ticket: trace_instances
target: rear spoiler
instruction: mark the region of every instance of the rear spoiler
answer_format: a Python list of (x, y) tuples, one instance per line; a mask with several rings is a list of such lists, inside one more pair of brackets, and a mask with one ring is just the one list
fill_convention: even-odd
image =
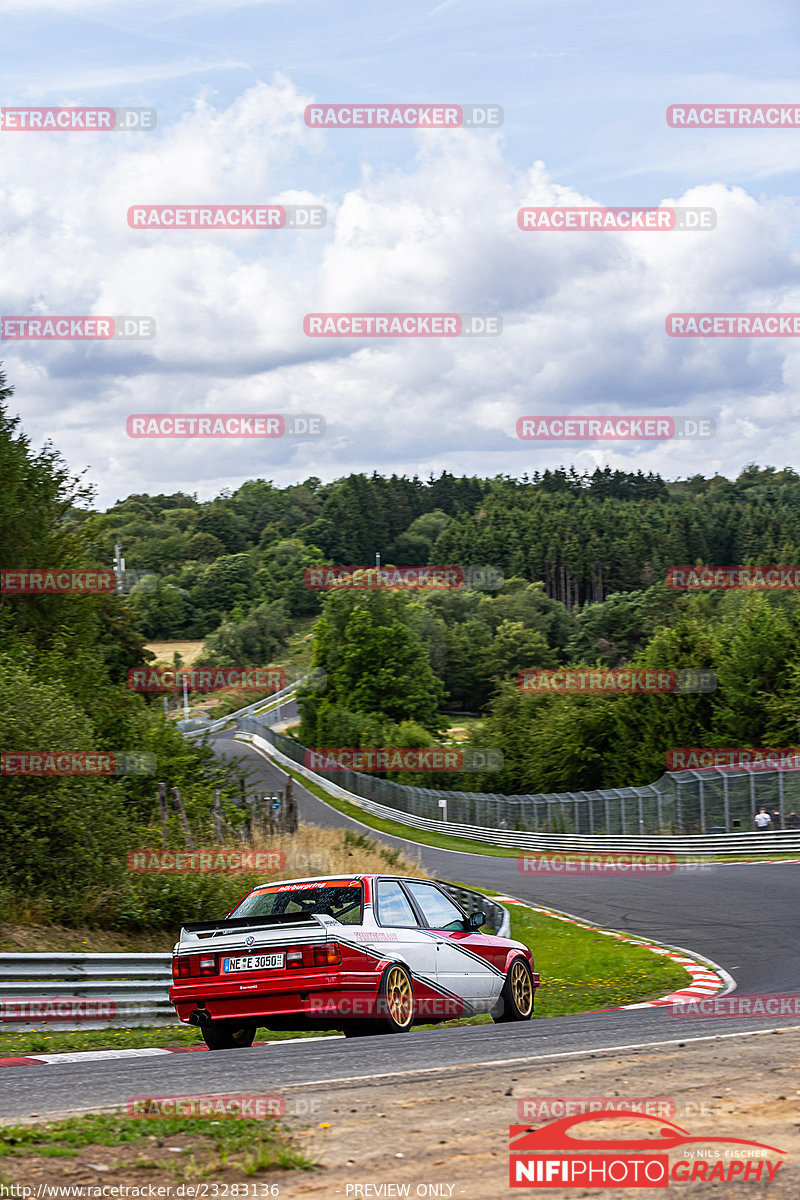
[(308, 924), (316, 921), (316, 914), (304, 913), (290, 913), (273, 915), (251, 916), (228, 918), (216, 921), (204, 921), (187, 923), (183, 925), (182, 932), (195, 933), (223, 931), (231, 931), (244, 928), (265, 928), (285, 924)]

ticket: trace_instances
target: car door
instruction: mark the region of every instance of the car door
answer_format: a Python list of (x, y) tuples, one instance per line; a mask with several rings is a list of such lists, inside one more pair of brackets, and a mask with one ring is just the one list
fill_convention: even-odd
[(383, 958), (395, 958), (406, 963), (416, 983), (424, 987), (436, 985), (436, 946), (429, 934), (420, 930), (418, 917), (399, 880), (395, 878), (380, 878), (375, 881), (375, 918), (378, 927), (375, 948)]
[(488, 1011), (494, 1004), (502, 989), (503, 975), (486, 955), (481, 953), (483, 936), (476, 930), (465, 928), (465, 918), (461, 909), (435, 884), (419, 880), (405, 880), (404, 884), (436, 941), (437, 980), (441, 987), (460, 996), (474, 1011)]

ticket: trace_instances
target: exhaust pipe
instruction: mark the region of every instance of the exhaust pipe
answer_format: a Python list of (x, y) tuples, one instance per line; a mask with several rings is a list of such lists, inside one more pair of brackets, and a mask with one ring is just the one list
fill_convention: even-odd
[(189, 1015), (189, 1024), (196, 1026), (206, 1025), (210, 1023), (211, 1019), (211, 1016), (207, 1009), (198, 1008)]

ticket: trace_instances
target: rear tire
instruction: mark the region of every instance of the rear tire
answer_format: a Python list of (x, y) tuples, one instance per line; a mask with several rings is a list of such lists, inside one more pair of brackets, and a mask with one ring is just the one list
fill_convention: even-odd
[(250, 1047), (254, 1040), (256, 1030), (254, 1026), (241, 1025), (235, 1021), (224, 1021), (213, 1021), (200, 1027), (203, 1038), (209, 1050), (217, 1050)]
[(395, 963), (386, 968), (381, 979), (378, 992), (377, 1007), (379, 1015), (374, 1024), (376, 1033), (404, 1033), (409, 1031), (413, 1023), (414, 1015), (414, 1005), (413, 982), (410, 974), (405, 966)]
[(531, 970), (526, 960), (519, 957), (513, 960), (506, 977), (498, 1004), (491, 1014), (495, 1023), (503, 1023), (530, 1020), (533, 1014), (534, 1002), (534, 991)]

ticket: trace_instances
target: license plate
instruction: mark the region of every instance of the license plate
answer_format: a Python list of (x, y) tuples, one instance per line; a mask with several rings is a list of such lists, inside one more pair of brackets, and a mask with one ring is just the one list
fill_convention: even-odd
[(257, 954), (239, 957), (223, 958), (223, 973), (232, 972), (249, 971), (280, 968), (284, 966), (284, 953)]

